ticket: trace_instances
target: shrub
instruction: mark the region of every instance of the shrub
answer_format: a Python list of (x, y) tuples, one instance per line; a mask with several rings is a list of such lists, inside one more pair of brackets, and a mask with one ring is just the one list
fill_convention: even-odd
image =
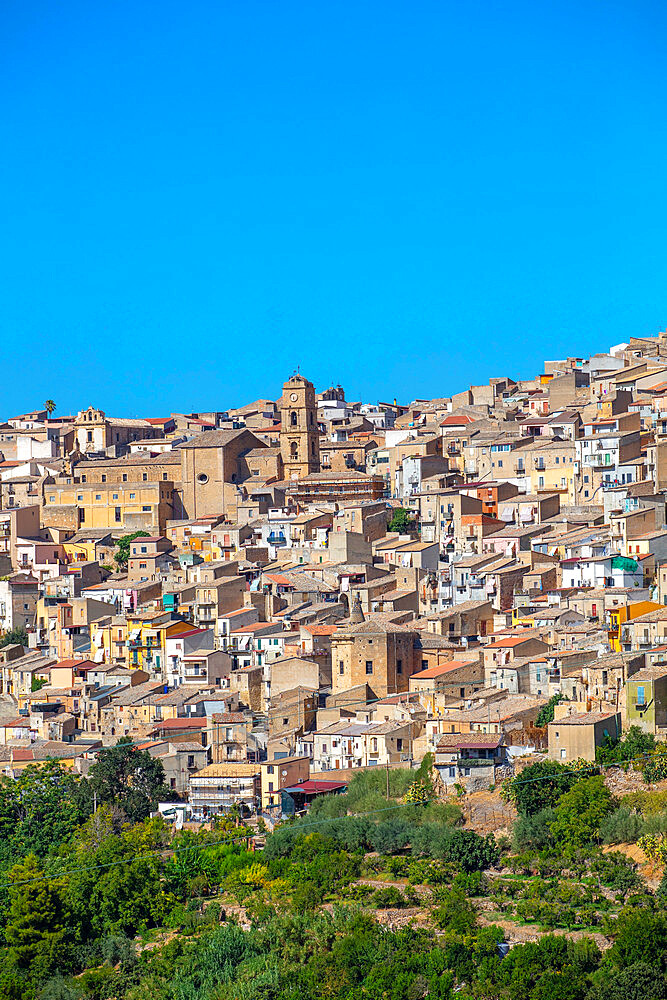
[(424, 805), (429, 801), (430, 796), (430, 792), (425, 783), (418, 779), (409, 787), (404, 797), (404, 801), (411, 804)]
[(595, 859), (591, 869), (597, 873), (602, 884), (620, 892), (624, 895), (633, 889), (638, 888), (643, 884), (636, 870), (636, 865), (622, 853), (614, 852)]
[(621, 806), (613, 812), (604, 817), (600, 825), (600, 838), (605, 844), (620, 843), (636, 843), (644, 831), (645, 821), (640, 815), (625, 806)]
[(414, 828), (402, 818), (396, 818), (371, 826), (369, 832), (369, 839), (373, 849), (381, 853), (394, 853), (403, 849), (407, 846)]
[(540, 850), (552, 844), (553, 838), (551, 831), (551, 825), (555, 818), (554, 809), (546, 808), (533, 815), (519, 816), (513, 826), (512, 837), (514, 848), (518, 851), (529, 849)]
[(378, 908), (403, 908), (408, 904), (401, 891), (394, 887), (383, 887), (376, 890), (371, 898), (372, 905)]
[(640, 813), (647, 818), (650, 815), (667, 811), (667, 791), (653, 791), (639, 790), (626, 795), (621, 798), (621, 806)]
[(542, 761), (525, 767), (516, 777), (504, 783), (502, 793), (505, 799), (512, 802), (521, 815), (533, 815), (549, 807), (555, 807), (561, 795), (570, 790), (586, 773), (575, 773), (572, 767), (568, 767), (552, 761)]
[(433, 920), (438, 927), (460, 934), (470, 933), (476, 925), (476, 915), (474, 907), (462, 888), (447, 889), (439, 886), (433, 893), (433, 898), (438, 904), (433, 913)]
[(566, 846), (575, 847), (583, 847), (598, 837), (602, 820), (614, 809), (614, 800), (602, 777), (598, 775), (580, 780), (569, 791), (562, 795), (555, 810), (555, 818), (551, 826), (551, 831), (556, 841)]
[(644, 852), (649, 860), (658, 861), (661, 863), (667, 863), (667, 838), (662, 835), (654, 835), (646, 834), (638, 840), (638, 845)]

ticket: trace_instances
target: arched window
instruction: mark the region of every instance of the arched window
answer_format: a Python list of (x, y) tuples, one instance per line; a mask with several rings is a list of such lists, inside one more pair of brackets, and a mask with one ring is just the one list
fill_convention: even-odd
[(290, 415), (290, 424), (293, 428), (297, 426), (297, 413), (293, 410)]
[(292, 441), (290, 447), (290, 455), (292, 459), (298, 458), (298, 447), (297, 442)]
[(311, 455), (314, 456), (315, 456), (315, 442), (313, 439), (311, 442)]

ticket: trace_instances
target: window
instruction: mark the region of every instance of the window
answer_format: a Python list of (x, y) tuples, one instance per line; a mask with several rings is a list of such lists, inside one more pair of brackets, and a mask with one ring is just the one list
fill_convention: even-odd
[(148, 479), (148, 475), (147, 473), (143, 473), (142, 476), (142, 481), (147, 481)]
[(151, 508), (150, 505), (143, 505), (142, 508), (142, 512), (150, 512)]
[(344, 674), (344, 661), (340, 659), (339, 664), (339, 674), (342, 675)]
[(141, 546), (140, 549), (141, 554), (146, 554), (147, 552), (147, 547), (145, 546)]
[(274, 766), (272, 765), (268, 765), (267, 768), (267, 774), (273, 774), (274, 772)]
[(637, 686), (637, 705), (645, 705), (645, 690), (644, 686)]
[(397, 751), (400, 752), (403, 750), (403, 739), (401, 738), (397, 738)]
[(119, 494), (117, 493), (113, 493), (112, 495), (112, 499), (114, 500), (118, 500)]
[(129, 495), (130, 500), (132, 500), (136, 498), (136, 494), (131, 492)]
[(83, 494), (77, 494), (77, 501), (83, 501)]
[(91, 431), (87, 431), (87, 442), (92, 442), (93, 440), (93, 432)]
[(95, 499), (96, 501), (100, 501), (101, 499), (101, 494), (95, 494)]
[(56, 502), (55, 501), (55, 496), (51, 495), (49, 498), (49, 501), (52, 503)]
[(366, 674), (368, 675), (372, 675), (373, 671), (373, 661), (368, 659), (365, 663)]
[(398, 658), (396, 662), (396, 670), (397, 674), (402, 674), (402, 659)]
[(121, 507), (117, 506), (114, 509), (114, 519), (116, 523), (120, 523), (122, 519), (121, 514)]
[(105, 483), (107, 480), (106, 474), (102, 474), (101, 477), (101, 482)]
[(274, 783), (273, 781), (269, 781), (268, 784), (268, 788), (271, 793), (274, 789)]
[(563, 747), (560, 751), (560, 755), (561, 759), (566, 759), (566, 749), (564, 748)]
[(122, 476), (122, 482), (127, 482), (128, 480), (127, 474), (123, 473)]
[(168, 475), (166, 472), (162, 474), (162, 479), (166, 481), (168, 477)]
[(282, 723), (283, 726), (287, 726), (289, 721), (288, 718), (283, 718)]

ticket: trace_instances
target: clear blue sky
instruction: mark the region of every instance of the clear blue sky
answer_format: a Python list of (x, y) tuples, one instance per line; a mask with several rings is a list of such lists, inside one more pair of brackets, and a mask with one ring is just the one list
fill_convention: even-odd
[(488, 2), (329, 0), (191, 0), (187, 3), (5, 0), (0, 13), (0, 72), (2, 100), (0, 333), (5, 362), (0, 400), (2, 418), (54, 398), (61, 414), (93, 403), (116, 415), (159, 415), (174, 410), (221, 408), (276, 394), (295, 364), (320, 387), (339, 380), (353, 400), (443, 395), (498, 374), (532, 375), (543, 359), (599, 351), (634, 334), (656, 334), (667, 322), (667, 89), (664, 63), (667, 11), (664, 1)]

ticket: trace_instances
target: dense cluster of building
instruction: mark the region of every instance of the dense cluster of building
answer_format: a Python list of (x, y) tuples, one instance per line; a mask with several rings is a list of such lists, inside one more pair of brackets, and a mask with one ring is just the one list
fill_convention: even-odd
[[(340, 385), (320, 393), (298, 372), (285, 381), (279, 400), (261, 399), (238, 409), (137, 419), (113, 418), (92, 406), (73, 416), (55, 416), (51, 406), (0, 423), (0, 631), (14, 638), (0, 649), (0, 767), (9, 775), (32, 761), (54, 756), (84, 771), (99, 749), (125, 736), (163, 761), (167, 783), (198, 819), (232, 808), (273, 816), (306, 808), (314, 795), (342, 789), (354, 768), (416, 764), (430, 751), (444, 786), (479, 787), (496, 781), (517, 754), (540, 750), (561, 761), (594, 757), (596, 747), (631, 724), (667, 736), (667, 333), (614, 346), (606, 354), (548, 362), (530, 381), (498, 376), (447, 398), (371, 404), (348, 401)], [(541, 708), (560, 695), (549, 726), (537, 726)]]

